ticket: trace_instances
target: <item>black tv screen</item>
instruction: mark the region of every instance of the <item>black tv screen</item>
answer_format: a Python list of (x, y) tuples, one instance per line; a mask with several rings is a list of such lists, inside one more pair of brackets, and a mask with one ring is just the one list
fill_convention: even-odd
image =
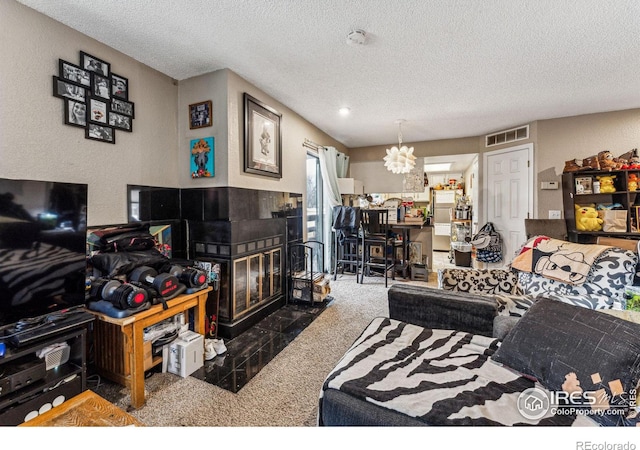
[(28, 180), (17, 180), (0, 178), (0, 327), (13, 323), (21, 319), (39, 316), (53, 312), (85, 303), (86, 269), (87, 185), (82, 184)]

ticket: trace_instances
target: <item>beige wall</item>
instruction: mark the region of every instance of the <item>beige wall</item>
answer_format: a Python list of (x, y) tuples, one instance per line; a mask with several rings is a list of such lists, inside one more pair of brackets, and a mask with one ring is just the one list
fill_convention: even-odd
[[(0, 4), (0, 128), (0, 177), (88, 183), (89, 188), (88, 225), (126, 222), (126, 184), (139, 184), (178, 187), (177, 152), (177, 112), (178, 88), (170, 78), (120, 53), (14, 1), (2, 0)], [(63, 100), (52, 96), (52, 76), (57, 75), (59, 58), (78, 65), (80, 49), (110, 63), (112, 71), (129, 79), (130, 99), (135, 105), (136, 118), (133, 122), (133, 133), (116, 132), (116, 145), (85, 139), (83, 129), (66, 125), (63, 121)]]
[[(534, 144), (534, 214), (536, 218), (548, 218), (549, 210), (562, 210), (562, 190), (540, 190), (540, 183), (544, 181), (557, 181), (561, 188), (561, 178), (565, 161), (576, 158), (581, 159), (594, 155), (603, 150), (610, 150), (616, 157), (640, 146), (640, 109), (627, 110), (534, 121), (529, 124), (529, 139), (485, 148), (485, 136), (456, 139), (411, 143), (415, 156), (432, 156), (471, 153), (479, 153), (479, 176), (474, 184), (480, 189), (478, 205), (483, 205), (483, 161), (482, 154), (518, 145), (530, 143)], [(387, 145), (351, 149), (351, 173), (361, 174), (358, 164), (367, 168), (369, 179), (379, 179), (401, 177), (386, 171), (382, 162)], [(480, 206), (480, 220), (482, 223), (482, 207)]]
[[(1, 0), (0, 5), (1, 69), (0, 76), (0, 177), (88, 183), (89, 189), (89, 226), (127, 222), (126, 200), (127, 184), (174, 187), (229, 186), (286, 192), (304, 193), (306, 185), (306, 150), (302, 145), (305, 139), (347, 152), (346, 148), (295, 113), (231, 71), (223, 70), (178, 82), (96, 41), (12, 0)], [(132, 133), (116, 132), (116, 145), (84, 139), (84, 129), (65, 125), (63, 121), (63, 100), (52, 96), (52, 76), (57, 75), (59, 58), (78, 65), (81, 50), (111, 63), (111, 70), (129, 79), (130, 100), (136, 105)], [(243, 91), (278, 109), (282, 116), (283, 178), (277, 179), (243, 173)], [(189, 143), (192, 138), (215, 137), (215, 178), (191, 180)], [(189, 130), (188, 104), (212, 99), (213, 127)]]
[[(390, 173), (384, 166), (383, 158), (387, 155), (385, 150), (398, 143), (392, 143), (385, 145), (354, 148), (350, 149), (350, 176), (363, 181), (365, 192), (369, 193), (403, 192), (403, 175)], [(478, 141), (477, 137), (466, 138), (405, 143), (409, 147), (413, 146), (415, 157), (436, 156), (454, 154), (478, 153)]]
[(562, 205), (562, 190), (539, 190), (540, 181), (556, 181), (560, 182), (565, 162), (575, 158), (582, 159), (594, 155), (603, 150), (609, 150), (617, 157), (635, 148), (640, 147), (640, 109), (626, 110), (537, 121), (537, 144), (534, 148), (538, 195), (538, 218), (548, 218), (548, 210), (553, 209), (562, 209), (557, 205)]

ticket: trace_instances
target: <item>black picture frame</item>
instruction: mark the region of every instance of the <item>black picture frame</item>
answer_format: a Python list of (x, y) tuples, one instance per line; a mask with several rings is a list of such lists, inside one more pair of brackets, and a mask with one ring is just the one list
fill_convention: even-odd
[(87, 94), (87, 90), (83, 87), (77, 84), (69, 82), (63, 79), (53, 75), (53, 96), (56, 97), (65, 99), (66, 98), (82, 102), (86, 102)]
[(209, 101), (205, 101), (192, 104), (189, 105), (189, 119), (190, 129), (196, 129), (205, 127), (212, 126), (212, 100), (207, 100)]
[(93, 72), (92, 77), (91, 95), (96, 98), (100, 98), (107, 101), (111, 99), (111, 85), (110, 78), (94, 73)]
[(132, 123), (133, 119), (129, 116), (111, 111), (108, 115), (108, 123), (111, 127), (128, 132), (132, 132)]
[(64, 117), (64, 122), (65, 124), (82, 128), (86, 128), (87, 124), (87, 112), (86, 103), (70, 99), (65, 99), (64, 104), (65, 108)]
[(133, 102), (126, 101), (119, 99), (115, 98), (111, 98), (111, 111), (121, 114), (127, 115), (132, 118), (135, 118), (135, 106)]
[(128, 79), (122, 76), (112, 73), (111, 76), (111, 95), (112, 97), (127, 101), (128, 99)]
[(109, 110), (108, 103), (102, 99), (98, 98), (89, 98), (87, 114), (88, 120), (91, 123), (103, 125), (107, 125)]
[(86, 128), (85, 135), (86, 139), (94, 140), (102, 142), (107, 142), (115, 145), (115, 130), (110, 127), (98, 124), (92, 123), (88, 123)]
[(276, 178), (282, 178), (282, 154), (281, 121), (282, 115), (276, 110), (248, 94), (244, 92), (244, 172)]
[(81, 68), (88, 71), (93, 72), (105, 77), (109, 77), (110, 73), (110, 64), (98, 58), (83, 51), (80, 51), (80, 56)]
[(90, 72), (81, 68), (77, 65), (69, 62), (59, 58), (59, 77), (67, 82), (68, 82), (80, 85), (84, 87), (89, 88), (91, 84), (91, 76)]

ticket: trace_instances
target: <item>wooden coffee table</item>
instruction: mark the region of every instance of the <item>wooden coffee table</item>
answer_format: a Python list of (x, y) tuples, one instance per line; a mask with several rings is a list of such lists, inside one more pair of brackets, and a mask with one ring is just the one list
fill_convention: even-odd
[(66, 401), (59, 406), (54, 408), (20, 425), (20, 426), (39, 427), (97, 427), (128, 426), (145, 426), (135, 418), (90, 390), (86, 390), (80, 394)]

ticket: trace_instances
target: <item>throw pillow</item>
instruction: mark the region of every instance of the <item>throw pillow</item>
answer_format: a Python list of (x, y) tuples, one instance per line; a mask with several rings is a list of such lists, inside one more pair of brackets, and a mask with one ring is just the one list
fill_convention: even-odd
[[(505, 338), (497, 352), (492, 356), (492, 360), (519, 372), (535, 378), (550, 391), (590, 393), (583, 398), (587, 403), (596, 400), (589, 407), (595, 414), (589, 416), (602, 425), (618, 425), (629, 409), (630, 397), (637, 385), (640, 377), (640, 325), (589, 309), (546, 298), (539, 298)], [(615, 414), (614, 409), (623, 410), (625, 414)]]

